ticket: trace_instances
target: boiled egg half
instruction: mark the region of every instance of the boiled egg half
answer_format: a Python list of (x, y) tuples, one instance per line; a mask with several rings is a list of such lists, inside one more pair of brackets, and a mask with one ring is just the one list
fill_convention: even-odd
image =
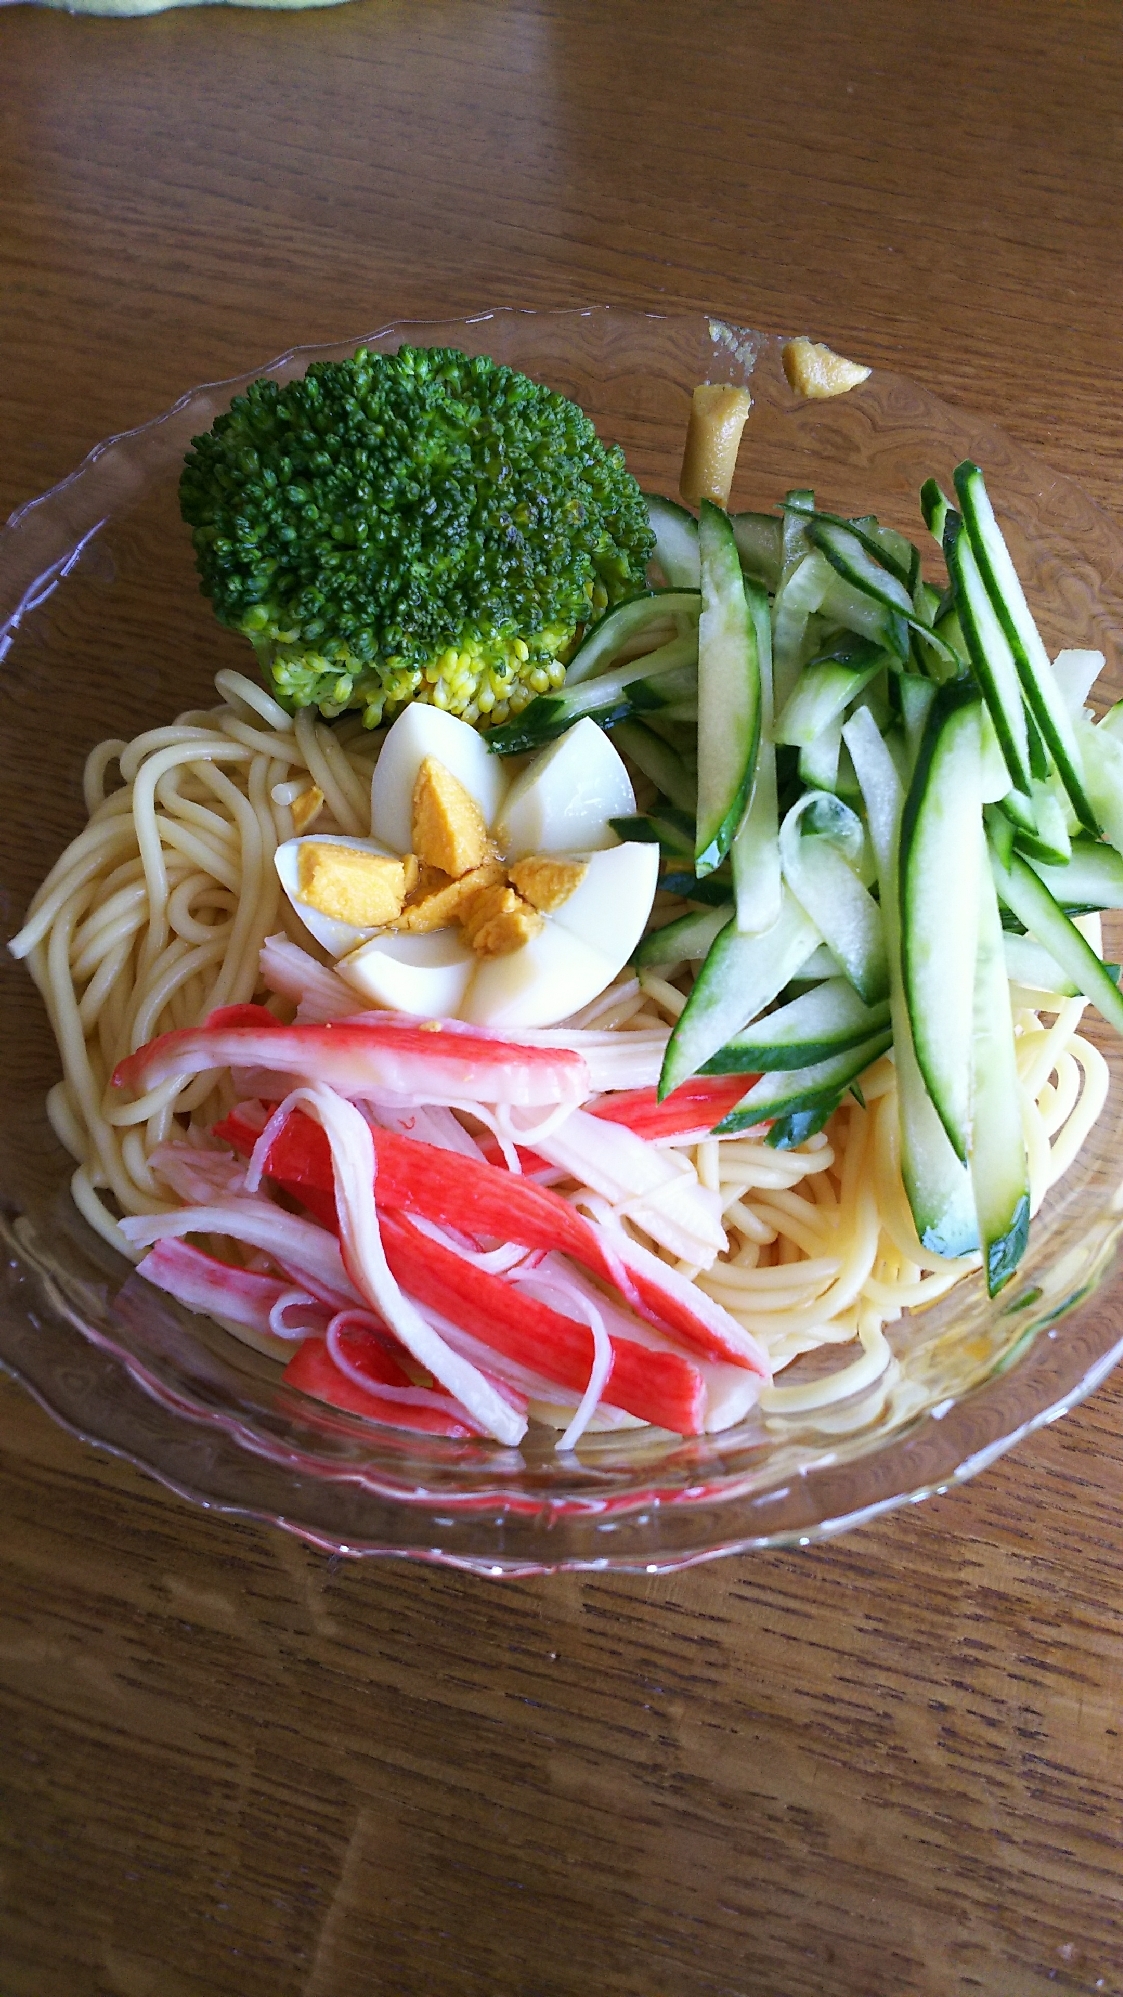
[(341, 975), (370, 1002), (420, 1016), (454, 1017), (495, 1028), (549, 1026), (584, 1007), (615, 979), (643, 934), (658, 880), (658, 848), (652, 843), (620, 842), (609, 821), (635, 812), (635, 798), (624, 764), (604, 732), (587, 717), (530, 761), (504, 765), (474, 728), (436, 707), (415, 702), (404, 710), (387, 734), (372, 778), (370, 839), (313, 833), (282, 843), (275, 856), (281, 884), (305, 926), (332, 956)]

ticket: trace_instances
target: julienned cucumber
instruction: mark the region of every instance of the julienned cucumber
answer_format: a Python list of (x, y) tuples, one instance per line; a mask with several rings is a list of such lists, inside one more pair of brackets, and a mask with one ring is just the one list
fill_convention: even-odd
[(974, 673), (982, 690), (1009, 771), (1011, 784), (1021, 793), (1029, 794), (1031, 783), (1029, 745), (1021, 687), (1013, 654), (984, 586), (972, 547), (958, 515), (948, 508), (942, 546), (955, 590), (959, 617)]
[(523, 713), (491, 731), (485, 739), (492, 752), (504, 756), (543, 748), (587, 714), (606, 729), (632, 717), (662, 710), (675, 714), (685, 709), (693, 711), (697, 689), (697, 670), (693, 661), (697, 642), (692, 636), (676, 639), (626, 666), (555, 693), (540, 695), (529, 703)]
[[(697, 780), (673, 748), (638, 719), (632, 718), (615, 724), (613, 735), (615, 744), (643, 774), (650, 778), (672, 805), (693, 818), (697, 800)], [(689, 851), (693, 852), (693, 822)]]
[(672, 1033), (666, 1052), (659, 1084), (660, 1100), (693, 1074), (749, 1021), (769, 1006), (802, 965), (819, 940), (817, 931), (791, 896), (785, 892), (779, 918), (772, 928), (759, 934), (744, 934), (731, 921), (721, 930), (706, 957), (687, 1004)]
[(827, 727), (834, 723), (886, 662), (886, 653), (873, 641), (851, 633), (837, 639), (830, 649), (811, 659), (803, 668), (797, 685), (775, 723), (774, 741), (801, 748), (810, 747)]
[(836, 1096), (859, 1077), (892, 1043), (892, 1032), (887, 1026), (880, 1034), (850, 1049), (802, 1069), (765, 1072), (736, 1106), (715, 1128), (721, 1134), (729, 1134), (775, 1118), (814, 1108), (824, 1095)]
[(1100, 828), (1085, 789), (1081, 757), (1072, 719), (1064, 702), (986, 489), (980, 468), (966, 460), (955, 469), (954, 480), (971, 546), (984, 584), (1013, 654), (1028, 706), (1053, 757), (1078, 819), (1094, 835)]
[(916, 1057), (930, 1096), (957, 1157), (967, 1161), (971, 1126), (971, 1049), (973, 1033), (981, 810), (981, 701), (974, 681), (958, 680), (942, 686), (933, 702), (901, 820), (899, 871), (902, 976)]
[(644, 937), (634, 954), (633, 962), (638, 970), (704, 960), (718, 935), (730, 923), (733, 913), (732, 903), (728, 901), (719, 906), (692, 911)]
[(1096, 909), (1123, 908), (1123, 858), (1113, 847), (1082, 837), (1073, 840), (1071, 860), (1063, 867), (1029, 861), (1057, 902), (1069, 912), (1082, 912)]
[(823, 1062), (871, 1039), (890, 1025), (888, 1002), (867, 1008), (846, 978), (832, 977), (746, 1028), (704, 1063), (703, 1073), (712, 1074), (801, 1069)]
[(845, 735), (861, 787), (879, 876), (890, 969), (890, 1001), (897, 1077), (902, 1177), (920, 1244), (937, 1254), (954, 1258), (977, 1247), (978, 1236), (970, 1174), (955, 1154), (926, 1089), (914, 1052), (901, 973), (898, 854), (903, 795), (897, 767), (868, 710), (859, 709), (846, 726)]
[(649, 633), (655, 633), (665, 624), (669, 635), (675, 635), (675, 620), (681, 618), (693, 622), (700, 615), (700, 598), (696, 585), (691, 588), (668, 588), (645, 593), (619, 604), (596, 623), (583, 640), (566, 670), (566, 691), (608, 668), (625, 646), (635, 644)]
[(1038, 873), (1015, 852), (1005, 864), (990, 841), (991, 867), (998, 892), (1005, 904), (1116, 1030), (1123, 1033), (1123, 998), (1109, 971), (1061, 908)]
[(783, 529), (780, 517), (756, 512), (742, 512), (729, 515), (743, 571), (770, 591), (775, 591), (779, 583), (783, 564)]
[(1003, 934), (993, 883), (985, 864), (984, 833), (978, 828), (981, 853), (972, 1061), (973, 1094), (970, 1167), (988, 1293), (994, 1297), (1014, 1273), (1029, 1241), (1030, 1192), (1013, 1024)]
[(733, 532), (725, 512), (704, 498), (698, 512), (702, 607), (698, 633), (698, 801), (695, 864), (699, 877), (712, 871), (724, 860), (749, 804), (761, 731), (761, 676), (755, 623), (750, 609)]
[(656, 537), (655, 558), (668, 584), (673, 588), (699, 589), (698, 527), (696, 519), (686, 508), (662, 496), (645, 494), (649, 523)]

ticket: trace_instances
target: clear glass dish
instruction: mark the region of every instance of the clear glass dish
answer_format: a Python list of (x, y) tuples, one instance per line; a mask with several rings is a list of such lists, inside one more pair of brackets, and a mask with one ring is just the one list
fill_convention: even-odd
[[(1123, 1044), (1105, 1030), (1099, 1038), (1113, 1075), (1108, 1105), (1091, 1140), (1034, 1225), (1031, 1250), (1011, 1290), (989, 1303), (977, 1278), (892, 1331), (893, 1365), (867, 1392), (820, 1415), (757, 1417), (721, 1437), (680, 1441), (638, 1432), (586, 1438), (579, 1460), (558, 1458), (548, 1438), (515, 1451), (399, 1435), (320, 1408), (280, 1384), (277, 1367), (149, 1288), (79, 1219), (68, 1194), (69, 1163), (51, 1134), (42, 1105), (58, 1064), (47, 1020), (27, 973), (4, 954), (0, 968), (6, 1029), (0, 1049), (0, 1225), (6, 1250), (0, 1304), (0, 1361), (72, 1431), (119, 1453), (200, 1504), (273, 1521), (325, 1550), (438, 1560), (492, 1575), (607, 1566), (660, 1572), (723, 1552), (809, 1540), (964, 1477), (1090, 1391), (1123, 1351), (1116, 1313), (1104, 1303), (1078, 1311), (1109, 1271), (1122, 1224)], [(1114, 661), (1123, 624), (1123, 537), (1081, 492), (989, 427), (890, 373), (833, 402), (798, 401), (783, 378), (779, 340), (693, 315), (662, 317), (601, 308), (567, 313), (494, 312), (469, 321), (391, 325), (365, 338), (370, 347), (449, 343), (510, 362), (579, 400), (647, 488), (674, 493), (691, 387), (702, 378), (748, 384), (754, 398), (732, 503), (768, 509), (789, 486), (814, 486), (823, 504), (844, 512), (871, 512), (916, 536), (918, 486), (970, 454), (984, 465), (1048, 645), (1097, 645)], [(219, 629), (199, 592), (175, 494), (184, 448), (255, 374), (193, 391), (157, 420), (100, 446), (73, 476), (16, 515), (0, 535), (0, 723), (7, 804), (0, 833), (0, 892), (6, 936), (15, 932), (36, 882), (81, 821), (81, 768), (88, 747), (107, 734), (128, 736), (205, 700), (221, 664), (245, 665), (244, 642)], [(355, 349), (357, 340), (285, 355), (264, 372), (280, 380)], [(1105, 696), (1123, 693), (1112, 665)]]

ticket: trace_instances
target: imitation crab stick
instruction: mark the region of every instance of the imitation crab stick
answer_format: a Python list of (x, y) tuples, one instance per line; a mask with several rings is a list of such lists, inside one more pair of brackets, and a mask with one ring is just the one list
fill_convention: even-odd
[(291, 1280), (234, 1266), (177, 1238), (160, 1239), (138, 1265), (138, 1273), (192, 1309), (208, 1312), (261, 1334), (291, 1335), (291, 1327), (283, 1315), (278, 1325), (278, 1314), (297, 1313), (303, 1330), (325, 1330), (332, 1313), (308, 1292), (296, 1287)]
[[(560, 1313), (516, 1285), (483, 1270), (419, 1230), (402, 1214), (383, 1214), (381, 1224), (387, 1260), (398, 1282), (416, 1301), (461, 1327), (488, 1347), (579, 1395), (586, 1388), (594, 1358), (594, 1339), (588, 1325)], [(701, 1433), (705, 1416), (705, 1387), (696, 1365), (679, 1353), (654, 1351), (630, 1340), (612, 1337), (612, 1365), (603, 1395), (608, 1402), (643, 1420), (681, 1434)]]
[(681, 1137), (690, 1134), (707, 1135), (720, 1120), (736, 1106), (756, 1076), (693, 1077), (660, 1103), (656, 1087), (621, 1091), (603, 1097), (587, 1106), (589, 1114), (606, 1121), (626, 1125), (632, 1132), (648, 1141)]
[[(414, 1388), (373, 1336), (352, 1330), (347, 1334), (347, 1372), (337, 1363), (323, 1338), (308, 1338), (288, 1362), (282, 1375), (285, 1383), (322, 1402), (385, 1424), (454, 1439), (476, 1439), (481, 1431), (453, 1398)], [(369, 1384), (360, 1384), (353, 1374), (368, 1376)]]
[[(529, 1249), (560, 1250), (618, 1291), (642, 1315), (660, 1329), (669, 1330), (705, 1358), (733, 1363), (767, 1378), (769, 1364), (759, 1344), (723, 1308), (625, 1235), (588, 1221), (557, 1194), (503, 1169), (386, 1132), (372, 1132), (377, 1165), (376, 1198), (380, 1210), (397, 1209), (478, 1236), (518, 1242)], [(318, 1125), (294, 1108), (271, 1141), (262, 1169), (328, 1226), (336, 1226), (333, 1170), (329, 1143)], [(216, 1126), (214, 1134), (248, 1156), (261, 1132), (242, 1108)]]
[(364, 1015), (357, 1019), (316, 1026), (280, 1026), (263, 1009), (246, 1008), (262, 1016), (253, 1024), (209, 1024), (165, 1033), (122, 1061), (114, 1072), (113, 1086), (140, 1094), (166, 1081), (226, 1067), (263, 1070), (326, 1085), (350, 1100), (381, 1091), (422, 1101), (475, 1101), (531, 1107), (581, 1102), (592, 1090), (583, 1057), (567, 1049), (518, 1046), (450, 1021), (406, 1022), (387, 1015)]

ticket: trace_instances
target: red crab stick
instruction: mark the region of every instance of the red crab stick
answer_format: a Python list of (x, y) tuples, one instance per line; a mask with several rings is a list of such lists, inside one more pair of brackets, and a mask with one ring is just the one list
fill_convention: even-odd
[(709, 1131), (741, 1100), (756, 1075), (692, 1078), (661, 1103), (655, 1087), (615, 1092), (587, 1105), (589, 1113), (603, 1120), (625, 1125), (636, 1134), (648, 1140), (665, 1139), (697, 1131)]
[[(580, 1396), (587, 1386), (594, 1358), (594, 1340), (588, 1326), (553, 1309), (520, 1287), (477, 1267), (414, 1227), (404, 1215), (383, 1213), (379, 1218), (386, 1257), (394, 1277), (409, 1295), (503, 1355)], [(705, 1413), (705, 1385), (699, 1370), (683, 1355), (655, 1350), (612, 1335), (612, 1365), (602, 1397), (612, 1405), (656, 1425), (684, 1435), (701, 1433)]]
[(449, 1399), (447, 1409), (437, 1406), (438, 1395), (418, 1393), (408, 1400), (378, 1390), (381, 1384), (399, 1388), (406, 1377), (394, 1363), (383, 1355), (376, 1339), (352, 1331), (348, 1336), (348, 1358), (354, 1369), (370, 1376), (370, 1386), (363, 1387), (336, 1364), (322, 1338), (307, 1339), (287, 1364), (282, 1377), (285, 1383), (322, 1402), (388, 1425), (456, 1439), (476, 1438), (479, 1433), (456, 1401)]
[(237, 1008), (238, 1015), (260, 1010), (262, 1023), (227, 1023), (220, 1012), (215, 1023), (163, 1034), (121, 1062), (113, 1074), (113, 1086), (139, 1095), (165, 1081), (225, 1067), (265, 1070), (326, 1085), (349, 1099), (383, 1091), (430, 1101), (474, 1101), (531, 1107), (580, 1102), (590, 1093), (590, 1078), (583, 1057), (567, 1049), (515, 1046), (451, 1021), (409, 1023), (377, 1014), (321, 1025), (281, 1026), (260, 1008)]
[[(376, 1197), (378, 1208), (416, 1213), (439, 1225), (536, 1249), (563, 1252), (621, 1293), (636, 1311), (661, 1329), (673, 1331), (702, 1356), (764, 1373), (768, 1368), (754, 1340), (712, 1300), (699, 1296), (696, 1304), (685, 1283), (651, 1255), (636, 1269), (559, 1194), (490, 1164), (385, 1131), (373, 1131), (377, 1164)], [(336, 1228), (334, 1185), (330, 1146), (321, 1126), (295, 1108), (272, 1141), (264, 1167), (266, 1174), (294, 1194), (326, 1225)], [(236, 1111), (214, 1127), (214, 1134), (248, 1156), (260, 1133)]]

